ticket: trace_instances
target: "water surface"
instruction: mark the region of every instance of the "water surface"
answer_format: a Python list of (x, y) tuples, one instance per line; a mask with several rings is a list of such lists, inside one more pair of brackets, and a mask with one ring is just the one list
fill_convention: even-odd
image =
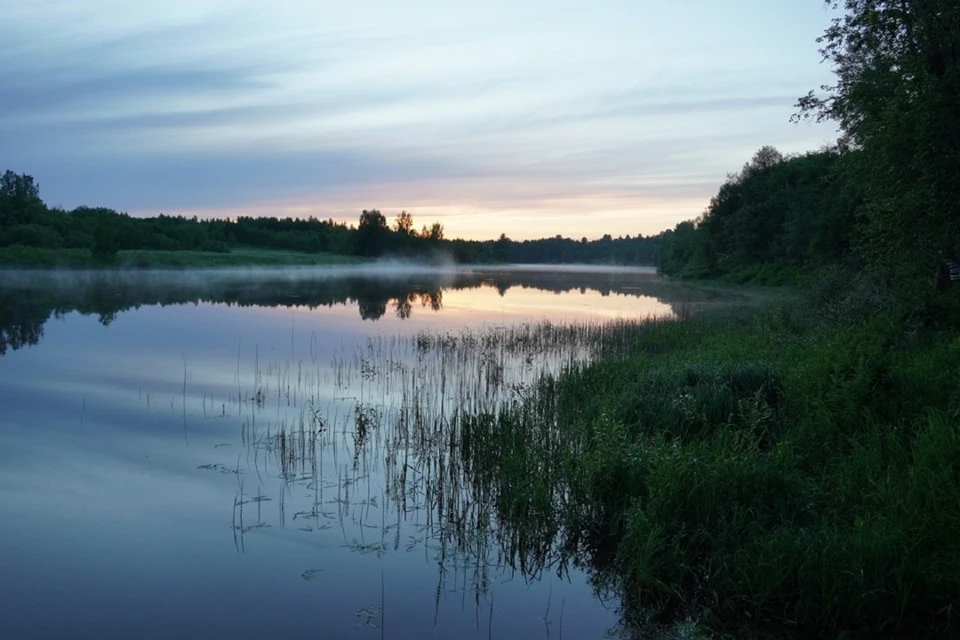
[(564, 268), (424, 269), (398, 265), (372, 267), (184, 272), (70, 273), (3, 272), (0, 295), (0, 634), (4, 638), (602, 638), (618, 634), (619, 605), (571, 550), (556, 548), (548, 531), (517, 534), (472, 482), (471, 470), (445, 443), (458, 410), (487, 410), (517, 399), (539, 375), (590, 355), (563, 326), (671, 315), (717, 301), (717, 295), (664, 282), (649, 270)]

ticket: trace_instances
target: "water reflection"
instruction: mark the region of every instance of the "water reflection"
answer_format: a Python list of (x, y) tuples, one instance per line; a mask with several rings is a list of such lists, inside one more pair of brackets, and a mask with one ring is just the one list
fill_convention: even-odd
[[(588, 582), (594, 598), (613, 615), (620, 597), (571, 532), (564, 532), (557, 512), (564, 486), (553, 474), (530, 466), (536, 458), (522, 451), (545, 443), (527, 442), (525, 433), (499, 431), (491, 422), (501, 409), (516, 406), (544, 375), (592, 358), (600, 350), (619, 348), (622, 336), (612, 326), (598, 342), (594, 324), (557, 325), (545, 322), (518, 326), (372, 338), (362, 348), (332, 360), (329, 371), (329, 398), (318, 378), (326, 374), (298, 369), (296, 375), (282, 360), (254, 373), (254, 390), (243, 393), (242, 454), (235, 463), (207, 463), (197, 468), (238, 478), (232, 502), (233, 545), (244, 555), (251, 537), (273, 528), (292, 530), (337, 541), (342, 549), (359, 556), (421, 555), (436, 570), (433, 624), (437, 623), (449, 593), (467, 598), (479, 631), (492, 632), (497, 593), (513, 580), (543, 594), (542, 584)], [(584, 592), (558, 590), (555, 602), (551, 585), (536, 615), (544, 627), (536, 635), (562, 637), (567, 598), (582, 598)], [(603, 631), (607, 637), (627, 637), (614, 620), (595, 613), (581, 620), (566, 620), (567, 629)], [(379, 629), (383, 623), (382, 603), (364, 608), (363, 625)], [(319, 578), (323, 567), (310, 567), (300, 576), (309, 582)], [(499, 623), (509, 637), (518, 637), (510, 620)], [(517, 498), (516, 483), (530, 483), (532, 490)]]
[(147, 305), (218, 303), (240, 306), (318, 308), (355, 305), (361, 320), (377, 321), (389, 312), (400, 320), (407, 320), (418, 310), (440, 312), (444, 307), (444, 292), (471, 292), (495, 291), (502, 298), (515, 297), (531, 290), (556, 294), (571, 293), (653, 298), (674, 308), (714, 302), (718, 294), (664, 282), (649, 269), (633, 268), (601, 270), (596, 269), (486, 268), (423, 269), (395, 266), (386, 270), (379, 268), (329, 268), (282, 270), (212, 270), (200, 272), (145, 271), (133, 272), (5, 272), (0, 283), (0, 354), (40, 342), (48, 319), (74, 311), (96, 315), (100, 323), (107, 326), (121, 313)]
[(617, 345), (617, 324), (604, 325), (602, 345), (594, 341), (598, 313), (677, 313), (716, 296), (663, 283), (649, 272), (546, 272), (534, 270), (397, 270), (388, 274), (348, 271), (92, 274), (6, 274), (0, 288), (0, 323), (6, 356), (0, 359), (0, 545), (6, 552), (0, 564), (0, 636), (20, 638), (296, 638), (474, 638), (597, 637), (618, 626), (620, 599), (603, 572), (602, 544), (567, 529), (557, 512), (565, 490), (557, 469), (540, 467), (560, 433), (538, 438), (479, 419), (527, 398), (539, 377)]

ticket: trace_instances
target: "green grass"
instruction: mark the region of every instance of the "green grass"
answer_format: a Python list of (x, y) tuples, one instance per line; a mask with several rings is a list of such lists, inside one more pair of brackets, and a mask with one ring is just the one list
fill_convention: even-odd
[(227, 253), (192, 251), (131, 250), (118, 252), (115, 258), (108, 260), (96, 260), (87, 249), (40, 249), (17, 246), (0, 247), (0, 267), (17, 268), (60, 268), (83, 269), (108, 268), (187, 268), (253, 266), (296, 266), (350, 264), (364, 262), (362, 258), (328, 253), (318, 253), (312, 254), (290, 251), (238, 247)]
[(472, 416), (463, 423), (482, 485), (494, 487), (506, 528), (513, 518), (527, 530), (565, 531), (566, 544), (589, 550), (592, 562), (619, 584), (627, 609), (673, 617), (695, 615), (714, 631), (760, 637), (955, 637), (960, 594), (960, 342), (952, 328), (927, 328), (917, 333), (897, 312), (875, 313), (862, 325), (822, 321), (823, 314), (801, 304), (700, 315), (684, 321), (624, 325), (595, 338), (618, 346), (592, 365), (570, 367), (563, 375), (542, 381), (537, 396), (494, 415)]

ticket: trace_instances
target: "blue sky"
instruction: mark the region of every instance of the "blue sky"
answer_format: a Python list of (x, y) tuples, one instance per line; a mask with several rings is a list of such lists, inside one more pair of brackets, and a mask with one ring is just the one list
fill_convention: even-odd
[(815, 43), (832, 16), (817, 0), (675, 0), (315, 2), (232, 0), (99, 1), (0, 0), (0, 168), (34, 175), (48, 203), (69, 208), (82, 204), (106, 206), (136, 214), (313, 216), (355, 221), (363, 208), (378, 208), (390, 217), (405, 208), (418, 225), (440, 220), (451, 237), (487, 238), (505, 232), (512, 238), (651, 234), (700, 214), (727, 174), (740, 168), (759, 147), (770, 143), (785, 153), (811, 150), (836, 139), (833, 126), (788, 123), (798, 96), (832, 79)]

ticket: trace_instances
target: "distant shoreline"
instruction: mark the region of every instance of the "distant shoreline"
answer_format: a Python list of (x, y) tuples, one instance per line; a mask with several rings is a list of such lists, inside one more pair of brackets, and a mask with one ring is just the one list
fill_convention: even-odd
[(430, 267), (451, 266), (487, 268), (493, 270), (504, 268), (523, 271), (561, 270), (578, 271), (648, 271), (652, 276), (658, 273), (655, 265), (631, 265), (596, 263), (504, 263), (494, 262), (472, 263), (456, 263), (437, 255), (428, 255), (415, 258), (401, 256), (394, 258), (387, 256), (373, 258), (323, 252), (314, 253), (246, 247), (235, 247), (229, 252), (214, 252), (194, 250), (121, 250), (111, 260), (96, 259), (88, 249), (51, 249), (16, 246), (0, 247), (0, 271), (51, 270), (95, 271), (108, 270), (138, 271), (145, 270), (219, 269), (237, 267), (298, 267), (321, 266), (372, 266), (379, 262), (396, 260), (401, 263)]
[(97, 260), (88, 249), (44, 249), (14, 246), (0, 248), (0, 269), (69, 269), (73, 270), (98, 269), (168, 269), (270, 266), (311, 266), (365, 264), (369, 259), (352, 256), (328, 253), (307, 253), (291, 251), (250, 248), (235, 248), (228, 252), (212, 252), (192, 250), (121, 250), (114, 258), (107, 260)]

